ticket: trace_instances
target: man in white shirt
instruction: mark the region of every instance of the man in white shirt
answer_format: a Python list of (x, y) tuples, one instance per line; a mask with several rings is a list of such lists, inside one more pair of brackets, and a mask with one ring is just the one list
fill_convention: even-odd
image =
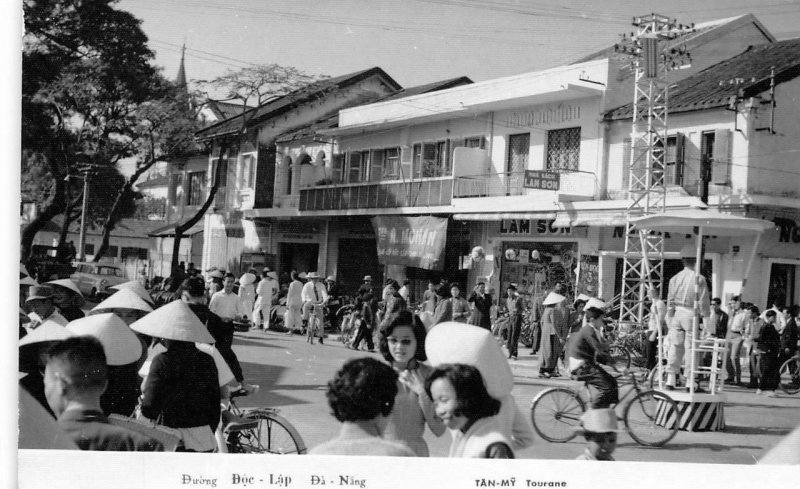
[[(669, 339), (667, 390), (673, 390), (676, 385), (676, 379), (679, 374), (687, 350), (691, 349), (693, 332), (699, 338), (699, 331), (692, 331), (695, 314), (695, 298), (705, 324), (709, 324), (710, 308), (710, 300), (708, 288), (705, 278), (701, 275), (696, 278), (695, 273), (696, 261), (695, 250), (690, 244), (681, 249), (681, 257), (685, 268), (670, 279), (667, 306), (667, 321), (670, 326)], [(695, 353), (695, 365), (699, 367), (699, 356)], [(691, 359), (687, 359), (686, 364), (687, 374)]]
[(287, 334), (292, 334), (294, 329), (299, 329), (302, 325), (302, 317), (301, 310), (303, 302), (302, 297), (303, 284), (299, 279), (297, 272), (293, 270), (290, 275), (292, 280), (289, 285), (286, 303), (287, 309), (284, 315), (284, 326), (288, 329)]
[(233, 292), (233, 288), (236, 278), (231, 272), (225, 274), (223, 285), (223, 290), (217, 292), (212, 295), (209, 305), (209, 309), (220, 317), (224, 322), (231, 322), (246, 315), (250, 311), (243, 311), (239, 299), (238, 295)]
[(263, 324), (263, 328), (265, 331), (269, 329), (271, 309), (274, 297), (278, 290), (277, 274), (266, 269), (262, 273), (262, 279), (258, 284), (256, 289), (257, 299), (254, 305), (253, 316), (253, 323), (256, 328), (261, 329)]
[(732, 298), (729, 304), (730, 308), (730, 323), (726, 335), (726, 344), (728, 350), (726, 363), (727, 377), (725, 380), (725, 384), (737, 385), (741, 384), (741, 365), (740, 361), (743, 341), (749, 319), (749, 312), (741, 308), (741, 297), (737, 295)]
[[(310, 272), (306, 275), (309, 280), (303, 287), (301, 295), (303, 303), (303, 322), (308, 322), (312, 309), (318, 320), (320, 340), (320, 344), (323, 344), (323, 340), (324, 332), (322, 331), (324, 323), (324, 318), (322, 305), (327, 301), (328, 295), (324, 286), (320, 281), (320, 275), (316, 272)], [(313, 334), (309, 336), (309, 340), (313, 345)]]

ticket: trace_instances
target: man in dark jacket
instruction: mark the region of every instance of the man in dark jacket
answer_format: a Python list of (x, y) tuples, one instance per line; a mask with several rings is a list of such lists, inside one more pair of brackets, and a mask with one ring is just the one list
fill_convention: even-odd
[(100, 398), (107, 386), (105, 353), (98, 339), (90, 336), (78, 336), (56, 343), (49, 351), (44, 377), (45, 392), (49, 406), (57, 416), (59, 425), (82, 450), (111, 451), (163, 451), (164, 447), (160, 442), (135, 432), (110, 424), (103, 412), (100, 403)]

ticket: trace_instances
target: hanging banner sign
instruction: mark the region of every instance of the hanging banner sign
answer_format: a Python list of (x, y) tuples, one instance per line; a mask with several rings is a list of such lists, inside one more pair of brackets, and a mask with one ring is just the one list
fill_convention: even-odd
[(447, 219), (428, 216), (416, 217), (388, 216), (378, 216), (371, 219), (376, 237), (378, 258), (380, 263), (384, 265), (401, 265), (433, 270), (442, 270), (444, 265), (444, 250), (447, 228)]

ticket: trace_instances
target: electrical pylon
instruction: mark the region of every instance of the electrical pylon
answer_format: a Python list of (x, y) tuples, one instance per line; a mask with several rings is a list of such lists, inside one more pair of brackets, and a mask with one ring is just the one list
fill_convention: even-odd
[(633, 18), (633, 24), (638, 30), (631, 34), (630, 44), (617, 45), (615, 51), (633, 56), (632, 67), (635, 75), (628, 194), (631, 201), (627, 210), (627, 215), (619, 322), (622, 327), (643, 327), (646, 314), (646, 297), (645, 284), (655, 283), (663, 293), (664, 265), (664, 239), (663, 234), (634, 229), (630, 220), (643, 215), (664, 212), (666, 207), (665, 162), (667, 147), (668, 81), (667, 74), (670, 70), (686, 66), (690, 58), (684, 47), (677, 49), (669, 44), (677, 37), (692, 32), (695, 27), (680, 25), (673, 19), (656, 14)]

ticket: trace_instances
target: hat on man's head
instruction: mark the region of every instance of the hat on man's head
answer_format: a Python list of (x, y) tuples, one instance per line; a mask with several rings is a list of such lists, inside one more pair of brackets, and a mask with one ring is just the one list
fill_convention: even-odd
[(613, 409), (605, 408), (603, 409), (591, 409), (585, 412), (581, 417), (579, 425), (575, 430), (580, 433), (605, 433), (618, 432), (622, 431), (618, 426), (616, 413)]
[(129, 290), (133, 292), (143, 299), (146, 303), (153, 305), (154, 301), (147, 290), (141, 282), (137, 280), (133, 280), (109, 287), (109, 289), (120, 291), (123, 290)]
[(371, 281), (373, 280), (371, 275), (365, 275), (363, 279), (363, 281)]
[(33, 300), (42, 299), (53, 299), (53, 291), (52, 287), (44, 285), (36, 285), (30, 287), (29, 292), (28, 298), (26, 299), (26, 303)]
[(213, 343), (214, 339), (205, 326), (191, 310), (187, 304), (182, 301), (173, 301), (152, 312), (130, 325), (131, 330), (150, 336), (180, 341), (204, 343)]
[(123, 320), (113, 313), (103, 313), (89, 316), (72, 321), (67, 325), (67, 329), (77, 335), (88, 335), (97, 338), (102, 345), (106, 356), (107, 365), (112, 366), (127, 365), (137, 361), (141, 357), (143, 348), (139, 339)]
[(543, 301), (542, 303), (544, 306), (562, 303), (566, 298), (562, 295), (555, 292), (550, 292)]
[(241, 286), (251, 285), (255, 282), (256, 278), (254, 274), (248, 272), (244, 274), (240, 277), (239, 282)]
[(267, 274), (267, 276), (275, 280), (279, 280), (277, 279), (279, 278), (277, 273), (273, 271), (269, 271)]
[(333, 275), (329, 275), (325, 280), (329, 282), (334, 282), (336, 281), (334, 276)]
[(301, 272), (297, 275), (298, 277), (299, 278), (305, 280), (307, 278), (308, 274), (305, 272)]
[(590, 298), (586, 303), (584, 307), (584, 309), (588, 309), (593, 308), (598, 309), (602, 311), (606, 308), (606, 304), (602, 300), (595, 298)]
[(689, 244), (687, 244), (682, 247), (680, 251), (680, 256), (682, 259), (687, 258), (696, 258), (696, 249), (693, 245)]
[(148, 313), (153, 311), (153, 308), (131, 289), (121, 289), (97, 305), (90, 311), (90, 315), (102, 314), (112, 312), (115, 310), (124, 309), (142, 311)]
[(315, 271), (311, 271), (313, 272), (309, 272), (306, 276), (307, 279), (318, 279), (323, 278)]
[(220, 279), (224, 277), (224, 273), (222, 271), (218, 270), (213, 270), (207, 275), (211, 278), (215, 278)]
[(42, 285), (58, 286), (69, 290), (79, 296), (83, 297), (82, 293), (75, 283), (70, 279), (61, 279), (59, 280), (55, 280), (46, 282)]
[(452, 363), (472, 365), (480, 371), (489, 394), (496, 399), (502, 399), (511, 393), (514, 385), (513, 375), (508, 362), (496, 339), (489, 330), (476, 326), (455, 322), (443, 322), (432, 327), (427, 334), (425, 341), (425, 349), (429, 362), (434, 366)]

